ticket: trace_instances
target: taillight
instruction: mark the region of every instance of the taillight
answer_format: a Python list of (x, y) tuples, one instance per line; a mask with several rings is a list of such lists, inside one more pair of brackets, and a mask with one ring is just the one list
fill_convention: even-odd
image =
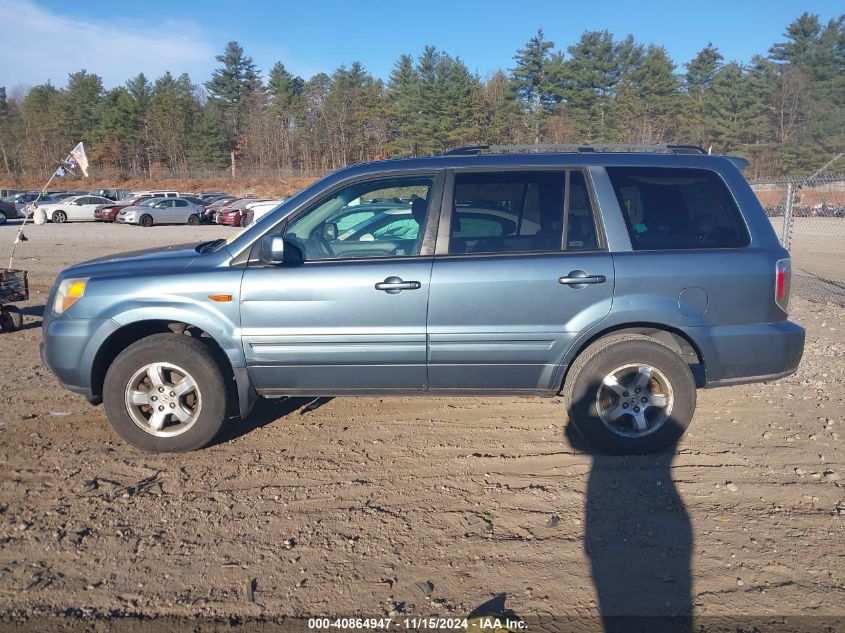
[(776, 272), (775, 299), (778, 306), (785, 312), (787, 311), (790, 296), (791, 276), (791, 260), (787, 258), (776, 261)]

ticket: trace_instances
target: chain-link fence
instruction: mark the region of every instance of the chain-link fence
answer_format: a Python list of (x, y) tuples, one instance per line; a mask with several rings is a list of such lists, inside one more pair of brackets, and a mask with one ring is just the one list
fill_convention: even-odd
[(816, 177), (811, 180), (801, 179), (758, 180), (752, 181), (752, 188), (766, 211), (781, 242), (791, 252), (793, 271), (793, 293), (816, 302), (831, 302), (845, 306), (845, 175)]

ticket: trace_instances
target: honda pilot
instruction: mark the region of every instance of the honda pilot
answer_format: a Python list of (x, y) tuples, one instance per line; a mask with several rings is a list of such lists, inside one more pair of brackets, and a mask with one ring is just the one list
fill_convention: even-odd
[(795, 372), (803, 352), (804, 330), (788, 319), (791, 262), (741, 171), (744, 159), (710, 155), (693, 146), (627, 147), (480, 147), (460, 148), (441, 156), (359, 164), (332, 173), (292, 197), (229, 240), (119, 255), (72, 266), (58, 275), (44, 314), (42, 358), (63, 385), (104, 407), (113, 428), (132, 445), (149, 451), (188, 451), (210, 443), (227, 420), (246, 419), (258, 397), (309, 396), (565, 396), (570, 423), (593, 445), (610, 453), (649, 453), (676, 443), (694, 416), (697, 389), (777, 379)]

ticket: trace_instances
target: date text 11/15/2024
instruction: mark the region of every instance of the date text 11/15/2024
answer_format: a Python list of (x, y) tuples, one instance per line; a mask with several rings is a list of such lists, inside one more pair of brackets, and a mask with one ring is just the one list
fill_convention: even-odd
[(485, 631), (491, 633), (499, 631), (520, 631), (526, 629), (526, 623), (520, 620), (494, 616), (483, 616), (471, 618), (406, 617), (395, 620), (388, 618), (308, 618), (308, 628), (314, 630), (388, 630), (392, 628), (400, 628), (412, 630), (418, 630), (422, 629), (435, 630)]

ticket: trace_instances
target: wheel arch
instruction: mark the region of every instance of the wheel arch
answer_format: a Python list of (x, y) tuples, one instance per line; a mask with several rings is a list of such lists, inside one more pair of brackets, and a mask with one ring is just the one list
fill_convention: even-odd
[(680, 329), (663, 323), (643, 322), (628, 322), (607, 327), (588, 336), (576, 342), (568, 352), (561, 365), (561, 372), (555, 382), (558, 391), (563, 389), (574, 361), (588, 348), (597, 341), (610, 335), (625, 334), (640, 334), (656, 340), (673, 349), (690, 367), (697, 387), (704, 387), (706, 382), (706, 360), (699, 345), (687, 334)]
[(90, 385), (93, 402), (102, 402), (103, 386), (108, 369), (119, 354), (130, 345), (151, 335), (170, 332), (175, 336), (189, 335), (206, 344), (221, 368), (227, 380), (233, 380), (235, 384), (234, 394), (238, 401), (237, 405), (242, 418), (248, 414), (257, 397), (245, 368), (237, 366), (214, 336), (201, 328), (187, 322), (161, 319), (152, 319), (129, 322), (110, 334), (98, 348), (91, 366)]

